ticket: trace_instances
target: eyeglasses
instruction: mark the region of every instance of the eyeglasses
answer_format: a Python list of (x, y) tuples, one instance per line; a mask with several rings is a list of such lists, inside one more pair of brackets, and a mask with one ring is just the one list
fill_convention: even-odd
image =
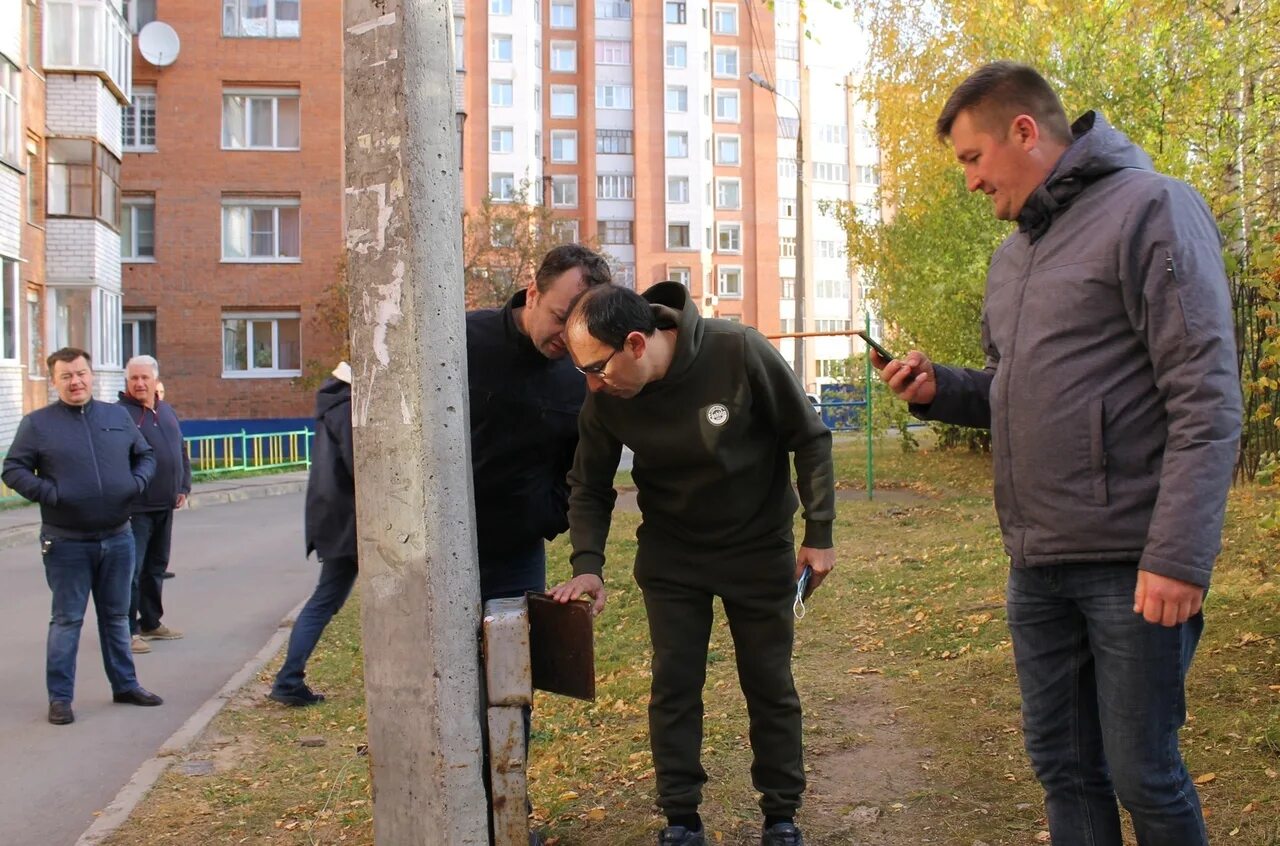
[(623, 348), (617, 348), (609, 356), (602, 361), (597, 363), (583, 366), (574, 366), (582, 374), (590, 376), (602, 376), (611, 360)]

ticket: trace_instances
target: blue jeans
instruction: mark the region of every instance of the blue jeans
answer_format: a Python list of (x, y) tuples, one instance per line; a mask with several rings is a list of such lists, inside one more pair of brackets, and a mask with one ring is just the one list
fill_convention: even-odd
[(74, 697), (76, 663), (81, 630), (89, 596), (93, 596), (104, 666), (113, 693), (123, 693), (139, 687), (131, 654), (128, 618), (131, 580), (134, 566), (134, 537), (127, 529), (106, 539), (89, 541), (71, 540), (41, 536), (41, 545), (47, 582), (52, 592), (52, 610), (47, 642), (46, 673), (49, 700), (71, 702)]
[(285, 660), (274, 681), (273, 692), (288, 695), (304, 687), (306, 665), (329, 621), (342, 608), (354, 585), (358, 574), (357, 558), (336, 557), (322, 560), (318, 585), (295, 621), (289, 640)]
[(130, 521), (135, 544), (135, 567), (133, 573), (129, 617), (131, 634), (138, 634), (142, 631), (152, 631), (159, 627), (163, 615), (162, 594), (163, 583), (168, 569), (174, 510), (163, 510), (134, 513)]
[(1065, 846), (1122, 846), (1117, 798), (1131, 816), (1140, 846), (1207, 846), (1208, 841), (1198, 796), (1178, 750), (1178, 732), (1185, 720), (1185, 679), (1203, 628), (1202, 614), (1172, 628), (1150, 624), (1132, 610), (1138, 569), (1132, 564), (1074, 564), (1012, 569), (1008, 578), (1007, 611), (1023, 705), (1025, 743), (1033, 768), (1046, 793), (1046, 809), (1053, 842)]

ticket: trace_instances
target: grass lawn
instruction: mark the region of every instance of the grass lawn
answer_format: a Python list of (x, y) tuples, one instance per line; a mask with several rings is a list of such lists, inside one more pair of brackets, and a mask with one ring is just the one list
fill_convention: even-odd
[[(877, 450), (877, 496), (865, 497), (862, 441), (838, 441), (837, 572), (811, 600), (809, 613), (797, 626), (795, 673), (806, 708), (806, 755), (811, 785), (800, 818), (810, 844), (1032, 844), (1045, 842), (1042, 799), (1022, 752), (1016, 687), (1002, 601), (1006, 567), (990, 497), (990, 474), (987, 456), (927, 451), (906, 456), (888, 439)], [(204, 738), (174, 765), (110, 844), (369, 844), (373, 843), (356, 601), (333, 622), (311, 664), (311, 681), (332, 698), (320, 707), (286, 710), (263, 699), (274, 665), (221, 714)], [(1277, 489), (1243, 488), (1232, 492), (1223, 552), (1207, 607), (1208, 623), (1190, 682), (1184, 750), (1206, 807), (1213, 843), (1280, 845), (1280, 540), (1257, 529), (1257, 517), (1280, 498)], [(646, 716), (649, 659), (642, 601), (629, 573), (638, 515), (617, 513), (610, 548), (610, 602), (596, 629), (598, 699), (587, 703), (539, 694), (530, 772), (536, 820), (559, 846), (650, 845), (661, 822), (654, 805)], [(721, 615), (714, 630), (706, 692), (704, 762), (710, 776), (702, 810), (714, 843), (756, 844), (760, 819), (749, 783), (745, 709), (737, 687), (732, 643)], [(567, 545), (563, 538), (550, 547), (551, 580), (566, 576)], [(324, 737), (325, 746), (302, 747), (300, 737)]]

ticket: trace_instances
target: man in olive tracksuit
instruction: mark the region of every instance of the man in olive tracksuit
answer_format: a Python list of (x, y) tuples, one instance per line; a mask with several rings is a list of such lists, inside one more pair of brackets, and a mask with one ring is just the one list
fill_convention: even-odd
[[(567, 321), (568, 351), (592, 390), (579, 417), (580, 442), (569, 480), (573, 578), (550, 592), (562, 602), (587, 593), (597, 613), (604, 608), (603, 555), (615, 496), (613, 480), (624, 443), (635, 452), (633, 471), (642, 516), (634, 574), (645, 598), (654, 657), (649, 719), (660, 806), (669, 820), (659, 837), (661, 846), (701, 846), (705, 841), (698, 812), (706, 771), (701, 767), (702, 700), (714, 597), (720, 597), (729, 623), (750, 719), (753, 784), (762, 793), (763, 846), (799, 846), (804, 842), (793, 820), (804, 789), (800, 704), (791, 673), (794, 591), (799, 574), (809, 565), (815, 586), (833, 567), (832, 524), (835, 515), (831, 438), (784, 359), (757, 331), (725, 320), (702, 319), (683, 285), (664, 281), (641, 295), (616, 285), (590, 289), (577, 299)], [(806, 533), (797, 554), (792, 529), (797, 502), (787, 454), (793, 453)]]

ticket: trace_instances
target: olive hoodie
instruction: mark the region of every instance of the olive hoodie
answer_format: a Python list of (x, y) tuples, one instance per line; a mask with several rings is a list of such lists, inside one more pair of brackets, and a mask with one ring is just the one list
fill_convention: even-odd
[[(780, 353), (757, 330), (724, 320), (702, 318), (682, 284), (663, 281), (643, 293), (656, 312), (660, 328), (677, 328), (674, 356), (667, 373), (628, 400), (594, 392), (587, 397), (579, 417), (579, 444), (570, 478), (569, 520), (574, 574), (601, 574), (615, 494), (613, 480), (623, 444), (634, 450), (633, 474), (642, 515), (641, 544), (647, 535), (701, 550), (733, 550), (775, 541), (791, 543), (793, 518), (798, 504), (804, 505), (805, 546), (830, 549), (835, 506), (830, 434)], [(792, 486), (789, 453), (793, 453), (799, 493)]]

